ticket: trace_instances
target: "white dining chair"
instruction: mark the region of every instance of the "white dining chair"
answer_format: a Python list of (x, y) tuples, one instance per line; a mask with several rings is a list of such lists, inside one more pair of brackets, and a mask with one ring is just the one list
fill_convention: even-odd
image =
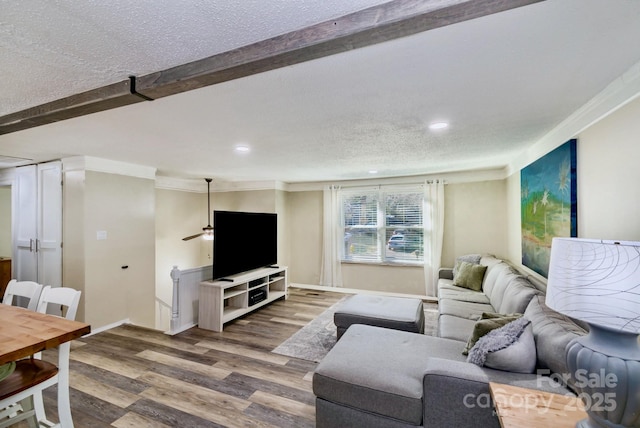
[[(23, 420), (29, 420), (29, 427), (45, 426), (67, 428), (73, 428), (73, 423), (70, 410), (69, 387), (69, 362), (70, 342), (65, 342), (58, 347), (58, 366), (40, 359), (40, 353), (36, 354), (31, 358), (17, 361), (15, 371), (0, 383), (0, 409), (6, 409), (1, 414), (10, 415), (9, 419), (0, 422), (0, 428), (5, 428)], [(57, 305), (66, 307), (66, 318), (74, 321), (78, 308), (81, 292), (70, 288), (45, 286), (42, 291), (37, 307), (38, 312), (47, 313), (48, 305)], [(54, 424), (46, 419), (42, 395), (43, 390), (58, 383), (58, 408), (59, 424)]]
[(36, 310), (43, 286), (41, 284), (31, 281), (19, 281), (12, 279), (7, 285), (2, 303), (10, 305), (17, 305), (17, 301), (14, 301), (14, 298), (22, 297), (30, 300), (26, 309), (32, 310)]

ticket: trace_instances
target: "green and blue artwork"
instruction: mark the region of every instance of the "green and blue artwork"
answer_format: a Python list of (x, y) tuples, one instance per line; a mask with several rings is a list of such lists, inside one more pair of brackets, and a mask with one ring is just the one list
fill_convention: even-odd
[(548, 271), (552, 237), (577, 237), (577, 191), (576, 168), (576, 149), (577, 141), (572, 139), (521, 170), (521, 217), (522, 239), (522, 264), (547, 278)]

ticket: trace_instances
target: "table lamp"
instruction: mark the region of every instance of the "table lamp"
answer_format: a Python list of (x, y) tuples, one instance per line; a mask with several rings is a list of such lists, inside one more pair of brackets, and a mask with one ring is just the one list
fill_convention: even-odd
[(608, 241), (571, 238), (553, 238), (551, 251), (546, 300), (547, 306), (570, 317), (586, 322), (590, 328), (588, 334), (570, 342), (566, 349), (567, 364), (579, 395), (585, 405), (588, 417), (577, 423), (576, 427), (586, 428), (605, 427), (640, 427), (640, 345), (638, 338), (640, 331), (640, 242)]

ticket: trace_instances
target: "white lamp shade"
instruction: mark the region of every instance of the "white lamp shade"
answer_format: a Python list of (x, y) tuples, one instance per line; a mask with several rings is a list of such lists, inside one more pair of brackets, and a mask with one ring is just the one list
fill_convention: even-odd
[(546, 300), (547, 306), (568, 316), (599, 326), (622, 332), (640, 334), (640, 242), (610, 241), (569, 238), (553, 238), (551, 251)]

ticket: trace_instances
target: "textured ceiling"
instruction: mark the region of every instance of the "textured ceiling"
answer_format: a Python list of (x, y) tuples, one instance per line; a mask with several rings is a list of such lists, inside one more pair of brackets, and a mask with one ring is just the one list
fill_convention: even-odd
[(111, 0), (107, 1), (45, 0), (0, 0), (0, 115), (126, 79), (130, 75), (140, 76), (203, 58), (353, 12), (389, 0), (333, 0), (313, 1), (287, 0), (141, 1)]
[[(640, 0), (549, 0), (544, 2), (400, 39), (168, 97), (0, 136), (0, 155), (28, 158), (41, 161), (75, 155), (85, 155), (157, 167), (159, 174), (182, 177), (212, 177), (230, 181), (267, 180), (294, 182), (371, 178), (367, 171), (376, 169), (381, 177), (402, 176), (503, 166), (573, 113), (640, 60)], [(158, 71), (359, 10), (384, 1), (261, 1), (165, 2), (160, 10), (155, 2), (94, 1), (14, 2), (0, 0), (0, 114), (6, 114), (137, 75)], [(430, 121), (449, 120), (451, 128), (436, 133), (426, 129)], [(250, 145), (252, 152), (239, 155), (232, 150), (238, 144)]]

